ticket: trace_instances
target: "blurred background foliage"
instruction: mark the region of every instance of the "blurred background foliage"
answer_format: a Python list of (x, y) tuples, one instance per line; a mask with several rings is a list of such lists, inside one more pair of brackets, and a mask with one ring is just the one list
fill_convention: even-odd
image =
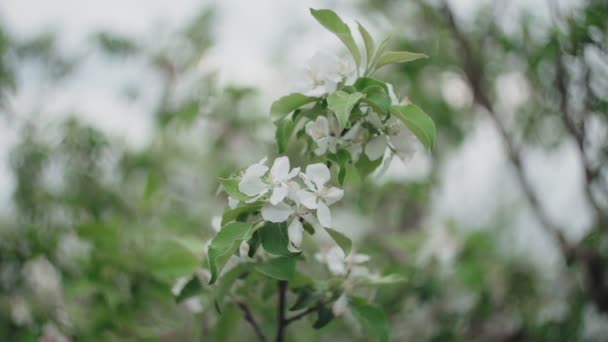
[[(359, 9), (371, 18), (384, 17), (393, 26), (394, 49), (424, 52), (432, 57), (429, 61), (406, 64), (383, 72), (403, 94), (431, 114), (438, 127), (438, 146), (429, 157), (429, 174), (419, 179), (378, 181), (378, 177), (354, 184), (341, 207), (351, 216), (347, 222), (358, 237), (357, 250), (372, 255), (375, 268), (404, 275), (408, 281), (378, 291), (378, 301), (390, 318), (394, 341), (558, 341), (608, 341), (608, 251), (607, 196), (608, 4), (604, 1), (581, 1), (572, 11), (564, 12), (555, 5), (548, 21), (526, 12), (506, 25), (498, 19), (510, 4), (498, 1), (481, 8), (473, 20), (466, 22), (456, 19), (450, 7), (433, 1), (370, 0), (358, 2)], [(263, 95), (248, 87), (220, 86), (215, 73), (198, 67), (213, 44), (210, 27), (214, 24), (214, 11), (206, 9), (166, 40), (135, 41), (105, 31), (92, 35), (80, 54), (65, 56), (57, 49), (54, 35), (48, 34), (26, 40), (15, 39), (0, 25), (0, 114), (17, 132), (19, 141), (9, 154), (15, 190), (0, 222), (0, 339), (8, 341), (117, 341), (126, 340), (201, 341), (249, 341), (251, 332), (237, 307), (228, 306), (220, 316), (204, 293), (177, 304), (170, 290), (178, 279), (199, 269), (207, 240), (213, 235), (210, 221), (226, 203), (217, 194), (218, 179), (266, 154), (277, 154), (271, 144), (274, 128), (256, 98)], [(19, 94), (21, 74), (35, 72), (43, 88), (77, 80), (80, 65), (93, 54), (100, 55), (110, 63), (139, 64), (151, 67), (159, 90), (149, 114), (153, 121), (153, 137), (147, 145), (137, 149), (79, 119), (79, 112), (50, 124), (40, 119), (46, 104), (34, 103), (32, 113), (16, 113), (9, 99)], [(465, 227), (431, 218), (443, 166), (481, 121), (498, 133), (521, 195), (520, 207), (505, 206), (488, 227)], [(542, 208), (544, 193), (537, 192), (526, 173), (526, 152), (538, 148), (549, 153), (565, 141), (576, 146), (584, 180), (580, 183), (592, 215), (583, 237), (574, 238)], [(558, 272), (547, 272), (525, 254), (513, 253), (509, 228), (516, 224), (514, 210), (530, 210), (559, 255)], [(348, 317), (318, 331), (302, 320), (289, 330), (291, 341), (364, 341), (369, 339)], [(141, 83), (115, 89), (125, 98), (136, 99), (150, 85), (144, 79)], [(260, 298), (253, 308), (274, 307), (273, 299)], [(262, 321), (273, 324), (271, 308)]]

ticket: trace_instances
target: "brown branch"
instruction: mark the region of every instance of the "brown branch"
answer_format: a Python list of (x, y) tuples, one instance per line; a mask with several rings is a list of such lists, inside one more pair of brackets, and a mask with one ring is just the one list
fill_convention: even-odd
[(283, 342), (285, 338), (285, 332), (287, 325), (287, 321), (285, 317), (287, 284), (287, 281), (281, 280), (278, 283), (278, 300), (277, 325), (276, 342)]
[(319, 310), (319, 308), (320, 304), (311, 307), (304, 311), (289, 318), (285, 319), (286, 326), (306, 316)]
[(573, 251), (559, 228), (554, 224), (545, 211), (534, 191), (532, 186), (525, 173), (520, 152), (513, 138), (509, 133), (505, 125), (496, 111), (487, 92), (487, 87), (484, 83), (484, 72), (483, 67), (471, 44), (459, 27), (455, 20), (453, 13), (446, 1), (444, 0), (442, 7), (449, 26), (453, 33), (454, 37), (459, 45), (462, 56), (463, 66), (464, 72), (473, 93), (474, 101), (486, 110), (498, 131), (503, 141), (509, 159), (515, 170), (516, 176), (522, 190), (534, 214), (540, 223), (542, 228), (550, 235), (554, 237), (558, 243), (560, 248), (566, 257), (570, 257)]
[(237, 302), (238, 305), (244, 313), (245, 315), (245, 319), (252, 327), (256, 335), (261, 342), (266, 342), (268, 341), (267, 337), (266, 337), (255, 319), (250, 309), (246, 304), (242, 302)]
[[(584, 117), (579, 125), (575, 122), (574, 115), (571, 110), (568, 92), (568, 86), (570, 77), (566, 67), (562, 51), (558, 56), (556, 67), (556, 83), (558, 91), (560, 95), (560, 108), (562, 121), (568, 133), (575, 140), (584, 173), (585, 191), (585, 195), (594, 212), (594, 215), (600, 228), (608, 232), (608, 217), (596, 199), (593, 193), (593, 187), (595, 179), (600, 175), (599, 170), (593, 166), (587, 157), (585, 139), (585, 122)], [(587, 66), (585, 82), (589, 82), (588, 78), (590, 72)], [(590, 106), (589, 102), (585, 101), (586, 110), (588, 111)], [(587, 92), (592, 91), (585, 87)]]

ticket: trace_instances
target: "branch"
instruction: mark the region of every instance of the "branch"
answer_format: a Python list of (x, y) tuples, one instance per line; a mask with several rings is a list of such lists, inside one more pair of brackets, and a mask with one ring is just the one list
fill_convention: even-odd
[(449, 26), (453, 33), (454, 37), (459, 45), (465, 74), (472, 89), (473, 95), (475, 102), (484, 108), (489, 115), (498, 131), (504, 143), (509, 160), (514, 167), (519, 184), (534, 214), (540, 223), (542, 228), (557, 241), (560, 248), (566, 257), (570, 257), (573, 251), (561, 231), (551, 220), (543, 208), (531, 185), (525, 173), (520, 152), (513, 138), (509, 133), (498, 114), (495, 110), (487, 92), (487, 88), (483, 81), (484, 73), (483, 67), (480, 62), (479, 57), (474, 51), (470, 43), (458, 26), (456, 22), (452, 11), (445, 0), (444, 0), (442, 7)]
[(253, 316), (251, 311), (249, 307), (244, 303), (242, 302), (237, 302), (238, 305), (241, 309), (244, 312), (246, 321), (252, 326), (256, 335), (261, 342), (267, 342), (268, 340), (267, 338), (262, 331), (260, 327)]
[(288, 323), (285, 317), (286, 299), (287, 285), (287, 281), (281, 280), (278, 283), (278, 294), (279, 296), (278, 301), (277, 324), (276, 342), (283, 342), (284, 340), (285, 330)]
[(319, 310), (320, 302), (319, 304), (309, 308), (308, 309), (285, 320), (286, 325), (288, 325), (306, 316)]
[[(570, 77), (566, 68), (563, 53), (559, 53), (556, 65), (556, 82), (560, 97), (560, 104), (561, 118), (567, 131), (575, 141), (581, 160), (584, 173), (585, 191), (585, 195), (594, 212), (598, 226), (608, 232), (608, 217), (598, 202), (593, 194), (593, 184), (595, 180), (600, 174), (599, 170), (593, 167), (587, 157), (585, 141), (585, 123), (584, 118), (579, 126), (575, 121), (574, 116), (570, 108), (570, 103), (568, 93), (568, 85)], [(589, 82), (588, 78), (590, 73), (588, 66), (586, 69), (585, 82)], [(585, 101), (585, 108), (588, 112), (590, 106), (589, 102)], [(591, 90), (586, 87), (588, 97)]]

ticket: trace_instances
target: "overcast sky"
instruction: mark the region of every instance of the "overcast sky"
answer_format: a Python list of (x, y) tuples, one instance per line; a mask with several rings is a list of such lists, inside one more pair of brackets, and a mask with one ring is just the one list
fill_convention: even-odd
[[(61, 49), (76, 51), (90, 33), (99, 30), (111, 31), (138, 39), (149, 38), (151, 32), (169, 32), (186, 22), (204, 6), (213, 5), (217, 10), (217, 24), (214, 29), (215, 45), (206, 58), (207, 67), (219, 70), (221, 82), (255, 86), (260, 89), (263, 105), (268, 105), (271, 99), (284, 93), (291, 85), (292, 77), (316, 49), (339, 46), (335, 38), (328, 34), (309, 16), (308, 7), (333, 8), (350, 22), (359, 18), (351, 0), (328, 1), (230, 0), (207, 1), (187, 0), (116, 0), (94, 1), (72, 0), (2, 0), (0, 4), (0, 17), (12, 33), (20, 37), (29, 37), (50, 30), (59, 33)], [(521, 204), (522, 199), (502, 152), (502, 147), (496, 133), (488, 122), (481, 120), (460, 150), (449, 158), (442, 173), (442, 186), (435, 195), (433, 221), (429, 225), (439, 225), (449, 218), (465, 226), (482, 226), (493, 221), (499, 206)], [(135, 146), (145, 144), (150, 131), (149, 112), (145, 105), (138, 107), (116, 98), (114, 88), (116, 78), (141, 77), (141, 70), (109, 70), (102, 75), (97, 70), (92, 61), (77, 83), (49, 96), (48, 112), (64, 112), (65, 108), (78, 109), (87, 114), (85, 118), (108, 132), (121, 135)], [(550, 154), (532, 150), (526, 156), (527, 168), (554, 219), (572, 228), (571, 235), (577, 239), (590, 219), (580, 189), (581, 176), (573, 146), (566, 143)], [(529, 213), (524, 212), (515, 219), (514, 230), (521, 230), (514, 238), (515, 245), (542, 256), (548, 254), (547, 241), (543, 239)], [(13, 186), (6, 164), (8, 147), (17, 139), (15, 130), (0, 119), (0, 202), (8, 200)], [(511, 16), (524, 8), (546, 17), (546, 1), (511, 0)], [(452, 2), (460, 18), (466, 20), (484, 0), (457, 0)], [(17, 110), (27, 111), (33, 90), (27, 88), (16, 102)], [(503, 86), (511, 90), (516, 99), (522, 85), (517, 83), (517, 75), (512, 75)], [(425, 170), (423, 155), (408, 170), (416, 176)], [(278, 44), (288, 44), (285, 60), (276, 62)], [(404, 172), (403, 167), (394, 167), (389, 174), (397, 177)], [(288, 33), (298, 41), (284, 41)], [(571, 6), (577, 1), (559, 1)]]

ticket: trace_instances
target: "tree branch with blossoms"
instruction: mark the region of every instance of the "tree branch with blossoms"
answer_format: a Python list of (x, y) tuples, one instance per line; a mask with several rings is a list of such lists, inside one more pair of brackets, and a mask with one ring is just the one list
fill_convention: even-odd
[[(292, 93), (274, 102), (270, 110), (271, 119), (276, 125), (276, 141), (279, 155), (270, 163), (266, 157), (221, 181), (223, 190), (228, 196), (228, 206), (217, 220), (218, 232), (208, 245), (206, 255), (210, 284), (218, 310), (230, 303), (225, 293), (231, 292), (261, 341), (265, 340), (264, 323), (254, 318), (250, 301), (256, 285), (268, 288), (269, 283), (278, 283), (275, 342), (286, 340), (288, 325), (307, 316), (317, 315), (311, 327), (320, 329), (347, 312), (352, 312), (382, 341), (389, 341), (389, 325), (383, 312), (368, 301), (372, 296), (363, 294), (382, 285), (403, 281), (399, 276), (373, 273), (364, 265), (371, 259), (366, 255), (353, 252), (353, 244), (343, 229), (335, 229), (331, 207), (344, 198), (345, 193), (341, 186), (348, 184), (351, 178), (363, 179), (396, 156), (406, 163), (421, 145), (433, 149), (436, 134), (433, 120), (415, 104), (399, 100), (390, 84), (372, 77), (375, 71), (389, 64), (410, 62), (427, 57), (423, 54), (401, 51), (387, 51), (388, 39), (377, 46), (364, 26), (357, 25), (364, 43), (364, 50), (358, 47), (349, 28), (332, 10), (311, 10), (312, 16), (346, 46), (354, 63), (325, 53), (316, 54), (306, 69), (307, 82), (302, 92)], [(333, 240), (329, 246), (318, 246), (313, 258), (308, 257), (312, 250), (304, 247), (305, 238), (319, 242), (319, 234)], [(295, 144), (303, 146), (297, 159), (309, 162), (292, 168), (287, 150)], [(310, 272), (310, 268), (297, 265), (316, 263), (324, 265), (328, 271), (321, 275)], [(288, 309), (292, 295), (297, 299)], [(289, 316), (286, 310), (300, 312)]]

